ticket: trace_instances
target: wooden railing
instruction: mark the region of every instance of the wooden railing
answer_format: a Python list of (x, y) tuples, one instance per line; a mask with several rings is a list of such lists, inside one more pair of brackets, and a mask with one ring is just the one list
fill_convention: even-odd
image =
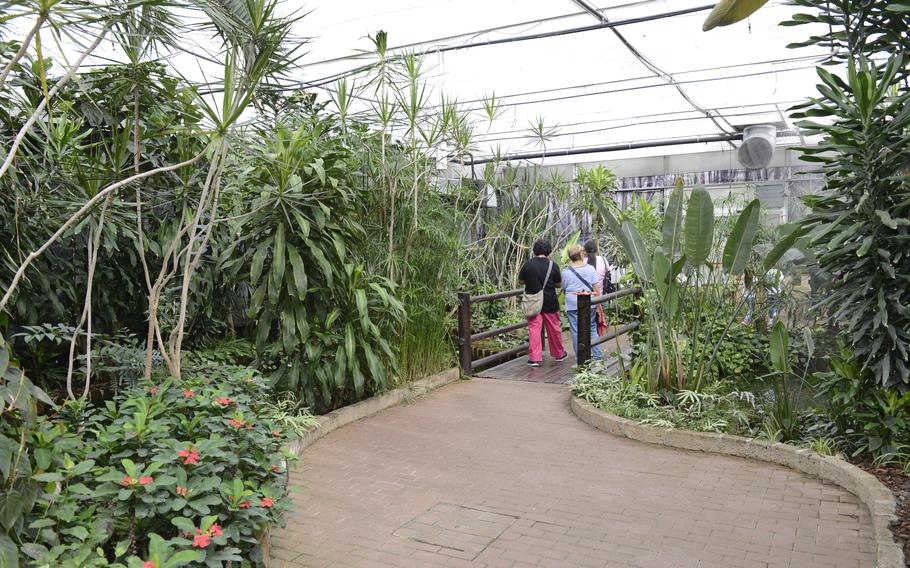
[[(515, 358), (529, 351), (529, 344), (520, 345), (473, 361), (473, 342), (527, 328), (527, 321), (475, 333), (472, 324), (472, 306), (483, 302), (518, 297), (524, 292), (523, 288), (475, 296), (465, 292), (458, 293), (458, 325), (459, 365), (463, 374), (471, 375), (476, 369)], [(578, 295), (578, 351), (576, 355), (579, 365), (591, 359), (591, 348), (612, 339), (636, 329), (641, 323), (637, 320), (617, 328), (594, 341), (590, 337), (591, 307), (624, 297), (642, 293), (638, 287), (600, 296)], [(545, 327), (541, 326), (542, 343), (545, 343)]]
[(598, 296), (593, 296), (589, 294), (578, 295), (577, 315), (578, 335), (578, 348), (576, 356), (579, 365), (591, 360), (591, 348), (637, 329), (640, 325), (640, 320), (636, 319), (629, 323), (618, 327), (592, 341), (591, 336), (591, 313), (592, 307), (628, 296), (639, 296), (642, 292), (640, 288), (628, 288), (609, 294)]

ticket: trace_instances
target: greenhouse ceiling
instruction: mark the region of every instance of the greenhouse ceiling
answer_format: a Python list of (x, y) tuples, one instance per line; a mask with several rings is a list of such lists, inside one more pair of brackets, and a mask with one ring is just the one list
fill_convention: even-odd
[[(661, 16), (671, 12), (697, 11), (604, 29), (489, 45), (482, 43), (598, 25), (598, 16), (582, 9), (580, 2), (545, 0), (397, 0), (378, 3), (365, 0), (352, 0), (334, 3), (310, 3), (311, 13), (301, 22), (301, 33), (312, 37), (300, 81), (318, 84), (376, 59), (358, 52), (370, 48), (368, 36), (381, 29), (389, 33), (389, 45), (427, 52), (423, 63), (427, 79), (437, 98), (443, 93), (474, 109), (480, 122), (477, 156), (540, 150), (540, 141), (532, 131), (542, 122), (548, 134), (547, 151), (732, 133), (749, 124), (786, 121), (787, 108), (813, 94), (817, 77), (813, 66), (824, 54), (815, 49), (788, 49), (786, 45), (805, 39), (808, 29), (778, 26), (797, 10), (781, 1), (772, 1), (746, 21), (703, 33), (708, 0), (603, 0), (596, 5), (608, 21), (618, 23)], [(731, 147), (723, 143), (637, 150), (638, 156)], [(485, 117), (482, 98), (494, 94), (501, 100), (500, 113), (491, 125)], [(438, 47), (452, 48), (469, 44), (477, 46), (437, 53)], [(332, 83), (311, 87), (325, 96)]]
[[(786, 45), (806, 39), (809, 29), (778, 25), (798, 10), (779, 0), (773, 0), (744, 22), (704, 32), (702, 26), (713, 0), (457, 0), (346, 0), (342, 2), (284, 2), (282, 9), (306, 14), (295, 26), (295, 40), (303, 44), (300, 65), (283, 81), (288, 90), (303, 89), (328, 102), (342, 76), (355, 86), (366, 82), (356, 71), (376, 61), (369, 36), (386, 31), (391, 54), (419, 51), (432, 106), (445, 97), (459, 101), (477, 120), (475, 158), (545, 150), (550, 155), (569, 148), (576, 152), (595, 147), (663, 142), (736, 133), (749, 124), (776, 123), (784, 131), (793, 131), (786, 110), (815, 92), (815, 64), (826, 55), (817, 48), (788, 49)], [(187, 38), (186, 51), (167, 58), (173, 68), (192, 81), (217, 85), (217, 66), (193, 55), (192, 43), (206, 44), (208, 37)], [(675, 146), (662, 145), (612, 154), (611, 158), (733, 148), (729, 141)], [(371, 87), (363, 89), (353, 104), (353, 111), (369, 109), (377, 100)], [(499, 107), (494, 121), (487, 120), (482, 98), (495, 95)], [(593, 161), (597, 154), (548, 161)], [(593, 29), (606, 22), (616, 27)], [(780, 137), (780, 144), (799, 140)]]

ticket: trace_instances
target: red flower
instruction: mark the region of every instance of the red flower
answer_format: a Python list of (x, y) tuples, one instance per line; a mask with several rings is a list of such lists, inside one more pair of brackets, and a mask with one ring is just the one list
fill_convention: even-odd
[(274, 430), (271, 432), (273, 436), (277, 436), (275, 437), (281, 436), (281, 432), (278, 430)]
[(146, 485), (152, 482), (153, 482), (153, 478), (150, 476), (144, 476), (139, 478), (138, 483), (141, 485)]
[(209, 533), (212, 538), (216, 538), (222, 535), (223, 531), (221, 526), (217, 524), (213, 524), (209, 529)]
[(234, 402), (229, 398), (221, 397), (217, 399), (216, 398), (216, 402), (224, 406), (228, 406)]
[(272, 471), (275, 473), (279, 473), (281, 472), (279, 467), (276, 465), (272, 465)]
[(194, 397), (195, 395), (195, 393), (191, 390), (186, 390), (181, 394), (186, 397)]
[(176, 493), (180, 496), (186, 497), (188, 492), (188, 488), (182, 487), (178, 485), (176, 489)]
[(245, 425), (248, 430), (251, 430), (253, 427), (254, 426), (250, 423), (246, 423), (246, 425)]
[(242, 501), (244, 502), (240, 502), (238, 506), (241, 508), (249, 508), (251, 507), (251, 503), (248, 501)]
[(158, 388), (157, 386), (150, 389), (150, 394), (154, 395), (158, 393), (159, 391), (159, 386)]
[(130, 486), (136, 483), (136, 480), (127, 475), (125, 475), (120, 484), (126, 487)]
[(272, 498), (266, 497), (264, 497), (261, 501), (260, 506), (266, 508), (270, 508), (273, 506), (273, 502)]
[(155, 568), (155, 564), (154, 562), (150, 560), (143, 563), (143, 568)]
[(204, 548), (211, 544), (210, 537), (208, 533), (203, 533), (200, 529), (196, 529), (198, 534), (194, 536), (194, 540), (192, 546), (195, 547)]
[(236, 429), (242, 427), (245, 423), (241, 420), (230, 418), (227, 423)]
[(179, 450), (176, 454), (180, 457), (184, 458), (184, 465), (193, 464), (199, 464), (200, 455), (194, 446), (189, 449)]

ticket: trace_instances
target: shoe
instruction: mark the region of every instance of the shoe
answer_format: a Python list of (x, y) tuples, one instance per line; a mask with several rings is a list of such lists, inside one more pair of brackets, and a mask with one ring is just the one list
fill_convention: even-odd
[(568, 354), (566, 352), (563, 356), (555, 358), (556, 363), (557, 362), (561, 362), (567, 359), (568, 358)]
[(539, 367), (541, 366), (541, 362), (536, 362), (528, 361), (528, 366), (531, 367)]

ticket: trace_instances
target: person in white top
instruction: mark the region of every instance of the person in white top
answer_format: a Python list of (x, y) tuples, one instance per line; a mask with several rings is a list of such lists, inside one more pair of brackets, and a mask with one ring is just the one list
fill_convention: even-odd
[(597, 240), (593, 238), (585, 242), (584, 247), (588, 264), (594, 267), (598, 276), (598, 281), (604, 294), (610, 293), (615, 291), (612, 275), (613, 268), (604, 256), (599, 254), (599, 246)]

